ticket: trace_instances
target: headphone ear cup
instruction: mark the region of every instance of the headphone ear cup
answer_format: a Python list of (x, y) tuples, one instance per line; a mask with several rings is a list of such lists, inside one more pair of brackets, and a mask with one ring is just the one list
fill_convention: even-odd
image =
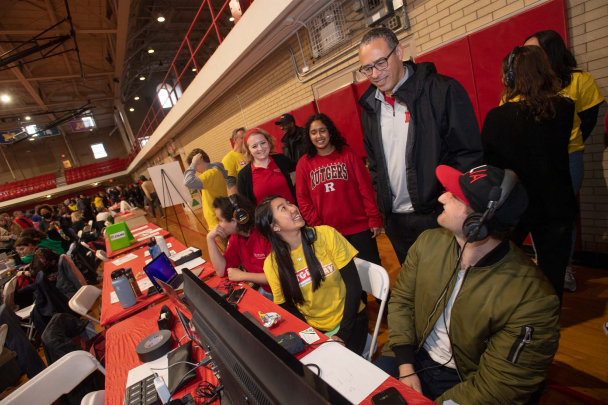
[(511, 67), (505, 76), (505, 82), (508, 87), (514, 87), (515, 83), (515, 72), (514, 72), (512, 67)]
[(248, 213), (241, 210), (237, 207), (234, 212), (233, 214), (233, 218), (240, 224), (246, 224), (249, 220), (249, 215)]
[(488, 231), (486, 226), (481, 224), (481, 219), (483, 215), (479, 213), (475, 213), (468, 215), (463, 224), (463, 233), (468, 242), (471, 243), (485, 239), (488, 235)]
[(311, 227), (305, 226), (303, 229), (303, 234), (305, 239), (309, 245), (312, 245), (316, 240), (316, 233), (315, 229)]

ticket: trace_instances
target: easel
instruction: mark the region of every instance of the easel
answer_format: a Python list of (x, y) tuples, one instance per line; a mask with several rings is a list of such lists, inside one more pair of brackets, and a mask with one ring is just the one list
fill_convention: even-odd
[[(170, 202), (174, 209), (174, 213), (176, 217), (184, 242), (186, 246), (188, 245), (180, 223), (178, 215), (170, 193), (169, 192), (169, 183), (182, 199), (190, 211), (198, 221), (208, 235), (209, 231), (195, 213), (187, 202), (188, 200), (181, 194), (179, 190), (174, 184), (171, 179), (166, 173), (164, 169), (161, 169), (161, 173), (163, 196), (163, 205), (167, 211), (167, 207), (166, 200), (168, 194)], [(169, 230), (168, 225), (168, 215), (165, 215), (165, 229)], [(222, 253), (224, 252), (221, 246), (214, 241)]]

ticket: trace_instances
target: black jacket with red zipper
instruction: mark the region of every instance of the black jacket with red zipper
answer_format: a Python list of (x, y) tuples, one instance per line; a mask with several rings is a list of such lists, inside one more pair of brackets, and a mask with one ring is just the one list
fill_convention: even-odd
[[(444, 164), (461, 171), (469, 170), (484, 163), (479, 127), (472, 104), (466, 91), (458, 81), (452, 78), (438, 74), (433, 63), (428, 62), (417, 64), (407, 60), (403, 65), (409, 72), (410, 76), (393, 95), (398, 101), (405, 103), (410, 114), (410, 121), (407, 135), (406, 166), (407, 186), (415, 212), (430, 213), (436, 209), (438, 198), (443, 188), (435, 176), (435, 167)], [(381, 102), (376, 99), (376, 86), (371, 85), (358, 102), (363, 109), (361, 116), (364, 135), (363, 141), (368, 160), (373, 186), (377, 193), (377, 203), (385, 219), (391, 214), (393, 200), (382, 142), (381, 125)]]

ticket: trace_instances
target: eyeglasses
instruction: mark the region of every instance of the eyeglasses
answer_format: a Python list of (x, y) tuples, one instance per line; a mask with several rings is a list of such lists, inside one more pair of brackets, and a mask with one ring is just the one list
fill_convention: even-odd
[(374, 67), (377, 71), (382, 71), (388, 68), (388, 60), (395, 50), (397, 46), (395, 46), (389, 54), (385, 57), (378, 59), (374, 64), (370, 65), (362, 66), (359, 68), (359, 72), (363, 75), (367, 77), (372, 76)]

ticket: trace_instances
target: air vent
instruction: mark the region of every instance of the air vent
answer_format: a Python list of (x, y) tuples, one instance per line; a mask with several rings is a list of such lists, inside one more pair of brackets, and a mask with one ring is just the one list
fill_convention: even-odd
[(342, 5), (334, 1), (309, 19), (305, 24), (308, 32), (312, 56), (315, 59), (325, 55), (331, 50), (347, 40), (345, 14)]

